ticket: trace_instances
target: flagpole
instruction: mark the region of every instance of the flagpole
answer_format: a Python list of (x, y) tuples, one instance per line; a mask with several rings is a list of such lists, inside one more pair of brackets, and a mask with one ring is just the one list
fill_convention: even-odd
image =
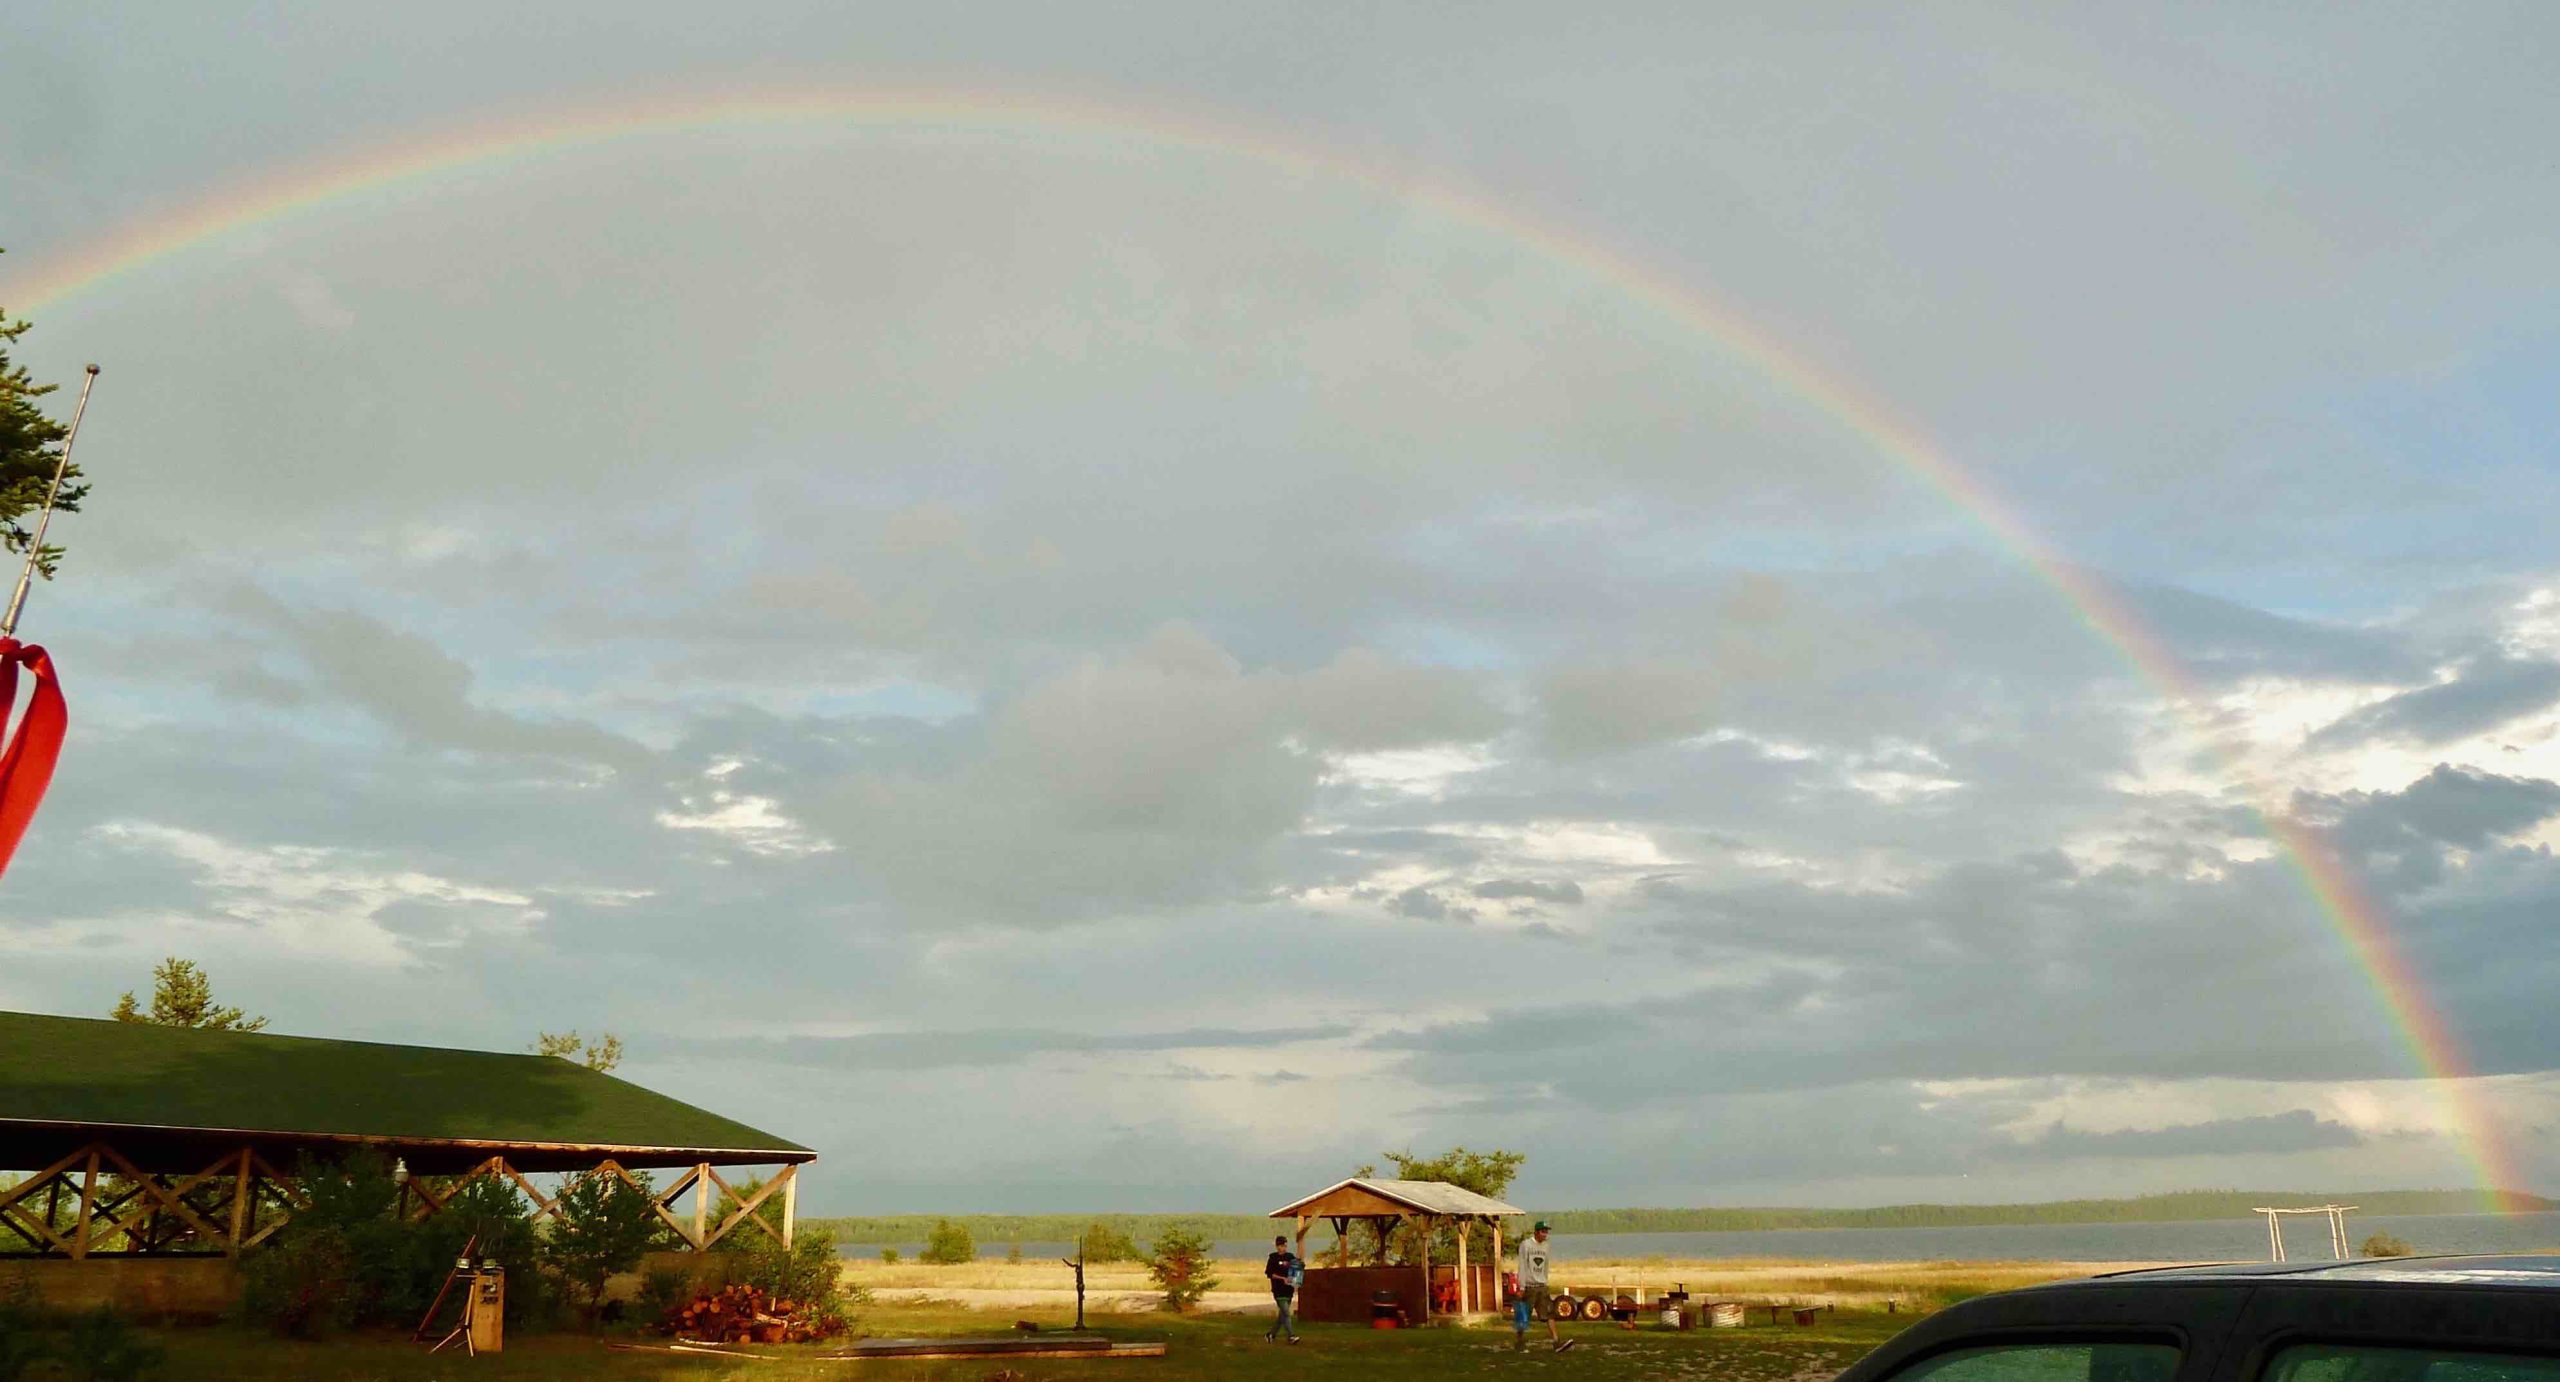
[(44, 540), (60, 489), (66, 473), (92, 388), (101, 370), (96, 363), (85, 366), (85, 377), (36, 529), (28, 548), (26, 560), (4, 617), (0, 617), (0, 638), (13, 638), (42, 553)]

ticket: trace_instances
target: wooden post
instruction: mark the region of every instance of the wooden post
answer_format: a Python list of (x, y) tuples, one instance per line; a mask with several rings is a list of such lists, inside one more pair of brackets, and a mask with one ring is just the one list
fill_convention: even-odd
[(1427, 1215), (1419, 1216), (1418, 1255), (1423, 1285), (1423, 1321), (1427, 1324), (1431, 1317), (1432, 1301), (1430, 1266), (1430, 1234), (1432, 1230), (1432, 1219)]
[(1458, 1308), (1461, 1315), (1472, 1313), (1474, 1309), (1474, 1295), (1469, 1263), (1468, 1237), (1471, 1221), (1462, 1216), (1458, 1220), (1457, 1270), (1458, 1278)]
[(786, 1166), (780, 1173), (784, 1181), (783, 1194), (781, 1242), (784, 1248), (789, 1250), (793, 1241), (796, 1209), (797, 1164)]
[(1077, 1254), (1074, 1259), (1061, 1259), (1062, 1263), (1071, 1267), (1074, 1274), (1077, 1308), (1075, 1328), (1079, 1333), (1085, 1329), (1085, 1267), (1084, 1258), (1086, 1249), (1084, 1233), (1079, 1232), (1076, 1242)]
[(1333, 1216), (1331, 1222), (1337, 1234), (1336, 1255), (1336, 1264), (1338, 1268), (1348, 1268), (1350, 1264), (1347, 1231), (1349, 1220), (1348, 1216)]
[(226, 1255), (237, 1258), (241, 1252), (251, 1206), (254, 1181), (250, 1149), (244, 1146), (238, 1154), (234, 1193), (228, 1221), (228, 1240), (225, 1246)]
[(707, 1246), (708, 1218), (712, 1202), (713, 1190), (709, 1163), (701, 1163), (695, 1169), (695, 1197), (693, 1213), (692, 1247), (698, 1252)]
[(87, 1153), (84, 1168), (80, 1199), (70, 1245), (70, 1256), (75, 1260), (84, 1260), (88, 1253), (92, 1223), (92, 1216), (100, 1158), (94, 1146)]

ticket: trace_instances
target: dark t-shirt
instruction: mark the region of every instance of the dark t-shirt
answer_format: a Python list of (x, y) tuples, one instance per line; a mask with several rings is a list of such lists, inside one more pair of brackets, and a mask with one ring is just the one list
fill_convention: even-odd
[(1275, 1251), (1269, 1255), (1266, 1261), (1266, 1276), (1276, 1298), (1291, 1298), (1295, 1291), (1290, 1277), (1297, 1263), (1294, 1254), (1286, 1251)]

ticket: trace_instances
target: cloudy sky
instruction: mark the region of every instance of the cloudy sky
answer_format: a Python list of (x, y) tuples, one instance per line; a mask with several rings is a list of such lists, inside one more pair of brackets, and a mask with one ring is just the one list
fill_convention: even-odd
[[(2549, 940), (2560, 891), (2560, 456), (2560, 170), (2548, 7), (1847, 7), (685, 4), (151, 6), (34, 1), (0, 23), (0, 303), (37, 319), (20, 357), (49, 379), (107, 366), (81, 451), (99, 487), (26, 625), (64, 664), (75, 728), (53, 795), (0, 892), (0, 1005), (96, 1014), (175, 952), (284, 1031), (518, 1049), (541, 1027), (620, 1032), (632, 1077), (819, 1147), (810, 1210), (1261, 1208), (1394, 1148), (1513, 1147), (1539, 1204), (1821, 1203), (2476, 1182), (2449, 1092), (2488, 1112), (2533, 1189), (2560, 1191), (2560, 963)], [(780, 91), (940, 112), (675, 123), (359, 186), (68, 287), (62, 269), (137, 229), (469, 131), (755, 102)], [(2315, 825), (2375, 898), (2475, 1075), (2434, 1085), (2259, 811)], [(2144, 676), (1995, 530), (1841, 416), (1844, 392), (1927, 441), (2187, 664), (2191, 698)], [(1832, 383), (1768, 368), (1753, 338)]]

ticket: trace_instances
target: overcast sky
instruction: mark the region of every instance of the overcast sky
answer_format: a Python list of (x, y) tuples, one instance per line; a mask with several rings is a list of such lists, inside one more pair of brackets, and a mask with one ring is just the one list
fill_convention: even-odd
[[(2560, 862), (2560, 456), (2560, 100), (2549, 6), (1904, 6), (495, 4), (159, 6), (33, 1), (0, 23), (0, 306), (105, 239), (244, 185), (535, 112), (675, 107), (762, 90), (959, 90), (990, 114), (923, 125), (817, 117), (668, 130), (382, 184), (230, 231), (41, 306), (19, 356), (47, 379), (107, 366), (81, 448), (98, 490), (25, 625), (63, 664), (74, 728), (53, 793), (0, 892), (0, 1006), (97, 1015), (174, 952), (284, 1032), (518, 1049), (540, 1028), (620, 1032), (631, 1078), (818, 1147), (807, 1210), (1262, 1209), (1393, 1149), (1504, 1146), (1529, 1154), (1520, 1196), (1547, 1205), (2019, 1199), (2214, 1186), (2464, 1185), (2475, 1177), (2435, 1088), (2253, 807), (2317, 823), (2381, 903), (2536, 1190), (2560, 1192)], [(1602, 252), (1715, 301), (1916, 430), (2143, 617), (2190, 668), (2199, 698), (2175, 703), (1979, 523), (1821, 404), (1609, 271)], [(1062, 104), (1140, 112), (1130, 128), (1045, 126), (1022, 112)], [(1151, 123), (1324, 155), (1294, 161), (1143, 134)], [(1584, 245), (1575, 253), (1452, 210), (1458, 196)]]

